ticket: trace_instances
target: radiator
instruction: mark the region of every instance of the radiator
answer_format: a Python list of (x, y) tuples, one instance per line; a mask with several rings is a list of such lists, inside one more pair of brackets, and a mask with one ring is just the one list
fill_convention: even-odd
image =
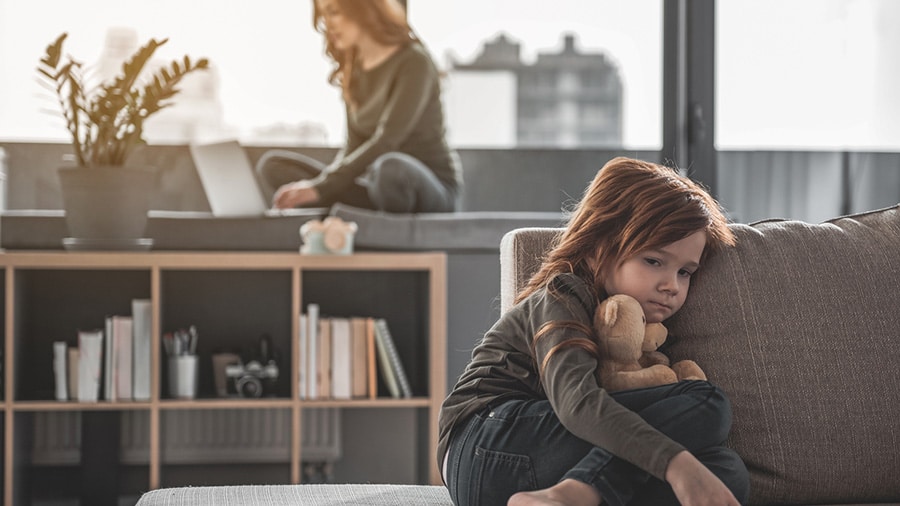
[[(269, 463), (290, 462), (291, 434), (291, 411), (284, 409), (241, 409), (237, 410), (167, 410), (160, 413), (160, 456), (162, 463), (175, 464), (238, 463)], [(32, 460), (33, 465), (77, 465), (80, 461), (81, 413), (76, 411), (35, 412)], [(332, 463), (341, 457), (340, 410), (336, 408), (311, 408), (302, 410), (301, 428), (302, 462)], [(149, 416), (147, 412), (127, 410), (120, 413), (120, 462), (127, 464), (147, 464), (149, 460)]]

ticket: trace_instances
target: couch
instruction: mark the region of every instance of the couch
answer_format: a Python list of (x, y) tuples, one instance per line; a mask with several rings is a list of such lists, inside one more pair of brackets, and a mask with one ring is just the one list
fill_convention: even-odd
[[(774, 219), (749, 225), (732, 224), (739, 245), (710, 259), (694, 279), (689, 299), (678, 314), (666, 322), (671, 334), (669, 352), (673, 359), (692, 358), (700, 363), (711, 379), (731, 396), (735, 420), (728, 444), (742, 456), (751, 474), (751, 505), (788, 504), (900, 505), (900, 374), (900, 312), (897, 307), (897, 289), (900, 284), (900, 205), (891, 208), (838, 218), (819, 224)], [(143, 496), (137, 506), (227, 504), (341, 504), (395, 505), (404, 504), (452, 504), (442, 486), (406, 485), (356, 485), (352, 484), (174, 488), (151, 491)], [(506, 233), (500, 244), (501, 310), (507, 309), (561, 229), (535, 226)]]
[[(709, 260), (694, 279), (688, 299), (681, 311), (665, 322), (672, 335), (668, 352), (672, 359), (696, 359), (712, 380), (730, 395), (735, 420), (728, 444), (742, 456), (751, 474), (750, 504), (900, 504), (900, 332), (900, 205), (890, 208), (838, 218), (818, 224), (773, 219), (749, 225), (731, 224), (739, 245)], [(502, 264), (502, 307), (509, 307), (515, 291), (525, 283), (559, 229), (529, 229), (506, 235), (501, 246)]]

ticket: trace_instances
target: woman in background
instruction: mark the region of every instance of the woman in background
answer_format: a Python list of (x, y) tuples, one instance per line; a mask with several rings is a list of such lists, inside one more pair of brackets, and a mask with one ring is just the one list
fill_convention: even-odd
[(258, 161), (257, 170), (269, 191), (274, 192), (272, 203), (274, 208), (327, 207), (339, 201), (357, 207), (401, 213), (455, 211), (462, 182), (461, 170), (457, 155), (449, 147), (446, 141), (438, 71), (425, 48), (407, 23), (405, 9), (395, 0), (314, 0), (313, 27), (325, 36), (325, 53), (336, 63), (328, 81), (341, 87), (346, 112), (347, 142), (328, 166), (305, 155), (283, 150), (271, 150)]

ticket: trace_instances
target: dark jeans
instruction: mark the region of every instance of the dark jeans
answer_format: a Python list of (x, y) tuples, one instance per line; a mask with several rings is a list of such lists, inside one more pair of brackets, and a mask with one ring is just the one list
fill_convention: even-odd
[[(456, 506), (505, 505), (509, 497), (519, 491), (545, 489), (569, 477), (591, 485), (598, 490), (604, 504), (679, 505), (669, 485), (635, 466), (569, 433), (560, 423), (548, 400), (511, 400), (478, 413), (456, 431), (451, 441), (446, 473), (449, 492)], [(741, 503), (747, 502), (749, 486), (748, 472), (739, 456), (723, 445), (731, 426), (730, 402), (721, 390), (705, 381), (685, 381), (670, 385), (618, 392), (612, 395), (622, 405), (638, 413), (653, 426), (685, 447), (725, 483)]]
[[(441, 182), (427, 166), (417, 159), (404, 153), (390, 152), (380, 156), (367, 168), (366, 172), (345, 191), (334, 199), (316, 203), (314, 207), (328, 207), (338, 202), (361, 208), (380, 210), (397, 213), (430, 212), (450, 212), (456, 210), (457, 194)], [(299, 180), (315, 178), (327, 167), (322, 162), (299, 153), (285, 150), (270, 150), (263, 154), (257, 164), (256, 169), (269, 197), (282, 185)]]

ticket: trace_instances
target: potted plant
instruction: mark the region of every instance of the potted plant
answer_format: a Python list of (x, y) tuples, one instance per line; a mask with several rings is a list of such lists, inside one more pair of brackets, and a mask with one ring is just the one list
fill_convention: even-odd
[(120, 73), (112, 80), (90, 87), (84, 78), (82, 64), (69, 56), (63, 56), (63, 44), (68, 34), (63, 32), (47, 49), (37, 68), (40, 80), (56, 94), (70, 136), (76, 162), (75, 167), (64, 167), (59, 170), (60, 182), (69, 235), (64, 242), (66, 246), (94, 248), (127, 248), (150, 244), (151, 240), (143, 238), (152, 194), (157, 178), (156, 171), (129, 165), (129, 157), (136, 146), (146, 143), (143, 134), (144, 122), (151, 116), (171, 104), (170, 100), (180, 92), (178, 85), (187, 74), (208, 68), (208, 59), (191, 60), (188, 56), (152, 71), (145, 78), (142, 73), (156, 50), (169, 40), (151, 39), (123, 63)]

